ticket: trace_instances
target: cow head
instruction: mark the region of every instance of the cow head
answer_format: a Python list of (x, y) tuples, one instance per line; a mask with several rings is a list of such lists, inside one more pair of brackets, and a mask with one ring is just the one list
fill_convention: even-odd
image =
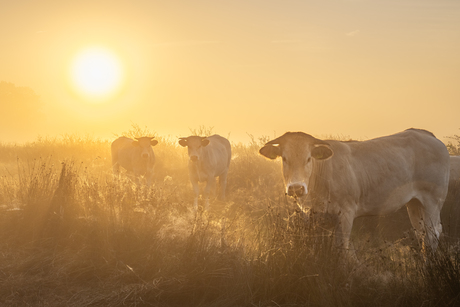
[(275, 159), (281, 156), (283, 161), (282, 166), (286, 190), (286, 194), (296, 197), (300, 197), (305, 196), (308, 192), (308, 186), (312, 172), (313, 164), (313, 160), (325, 160), (330, 158), (333, 154), (331, 147), (327, 142), (320, 140), (302, 132), (287, 132), (282, 136), (267, 143), (259, 151), (260, 154), (270, 159)]
[(139, 138), (134, 138), (137, 140), (132, 142), (132, 145), (140, 148), (140, 155), (142, 159), (146, 160), (150, 159), (153, 152), (151, 151), (151, 147), (149, 146), (154, 146), (158, 144), (158, 140), (153, 140), (153, 137), (141, 137)]
[(194, 136), (190, 136), (186, 138), (180, 138), (179, 143), (181, 146), (189, 148), (188, 149), (188, 153), (190, 160), (190, 161), (195, 162), (199, 161), (201, 157), (203, 147), (205, 147), (211, 142), (206, 137)]

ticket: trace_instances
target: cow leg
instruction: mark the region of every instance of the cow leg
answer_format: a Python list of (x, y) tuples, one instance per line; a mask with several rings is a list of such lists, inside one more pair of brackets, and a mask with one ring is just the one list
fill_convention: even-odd
[(205, 210), (209, 210), (209, 198), (211, 190), (211, 189), (215, 190), (215, 186), (216, 182), (214, 177), (210, 176), (209, 176), (206, 182), (206, 186), (203, 193), (205, 200)]
[(344, 213), (342, 211), (339, 215), (338, 219), (338, 223), (335, 230), (336, 230), (335, 237), (336, 235), (336, 243), (337, 247), (342, 248), (346, 250), (348, 250), (350, 243), (350, 237), (354, 218), (354, 214), (351, 212)]
[(225, 172), (225, 173), (219, 176), (219, 181), (220, 191), (218, 200), (224, 200), (225, 198), (225, 193), (227, 181), (227, 172)]
[(441, 222), (440, 213), (443, 203), (439, 200), (434, 199), (433, 197), (429, 197), (429, 199), (423, 200), (422, 203), (424, 207), (423, 214), (424, 212), (423, 219), (425, 223), (425, 228), (428, 229), (427, 234), (427, 241), (426, 243), (433, 252), (436, 250), (439, 242), (440, 236), (442, 232), (442, 226)]
[(198, 207), (198, 203), (199, 193), (199, 186), (198, 181), (195, 181), (193, 180), (191, 181), (195, 196), (194, 198), (194, 202), (193, 207), (194, 211), (197, 211)]
[(424, 253), (428, 247), (431, 251), (435, 251), (439, 242), (439, 238), (442, 231), (442, 227), (440, 219), (440, 207), (435, 201), (425, 200), (423, 203), (417, 199), (413, 199), (407, 203), (407, 209), (411, 223), (421, 244)]
[(153, 179), (153, 172), (147, 172), (145, 176), (147, 186), (150, 187), (152, 185)]

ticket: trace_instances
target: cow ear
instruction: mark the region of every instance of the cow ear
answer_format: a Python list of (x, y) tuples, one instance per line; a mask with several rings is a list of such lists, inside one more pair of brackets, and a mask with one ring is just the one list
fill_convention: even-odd
[(179, 143), (182, 147), (186, 147), (187, 145), (187, 139), (181, 139), (180, 138)]
[(154, 146), (158, 144), (158, 141), (156, 140), (151, 140), (150, 143), (151, 146)]
[(281, 156), (281, 150), (279, 146), (274, 146), (270, 144), (268, 144), (261, 148), (259, 151), (260, 154), (270, 159), (275, 159), (279, 156)]
[(322, 144), (320, 145), (314, 145), (316, 146), (312, 149), (311, 154), (312, 157), (318, 160), (324, 160), (328, 159), (333, 156), (333, 152), (329, 145)]
[(139, 146), (139, 142), (137, 141), (133, 141), (132, 144), (132, 146)]
[(206, 139), (202, 139), (201, 142), (201, 144), (204, 148), (206, 146), (211, 142), (209, 140), (205, 138)]

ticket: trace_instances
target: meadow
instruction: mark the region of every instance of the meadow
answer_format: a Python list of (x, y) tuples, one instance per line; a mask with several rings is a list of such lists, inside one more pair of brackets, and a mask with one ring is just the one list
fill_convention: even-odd
[[(411, 231), (401, 214), (382, 218), (360, 218), (354, 227), (352, 237), (356, 258), (347, 256), (332, 244), (332, 234), (306, 222), (294, 203), (284, 195), (279, 161), (268, 161), (258, 154), (259, 147), (267, 141), (267, 137), (251, 137), (249, 144), (232, 144), (233, 156), (228, 176), (227, 199), (223, 201), (212, 200), (209, 212), (192, 212), (193, 194), (188, 177), (186, 149), (179, 146), (176, 138), (155, 135), (159, 143), (154, 149), (157, 159), (153, 187), (137, 186), (128, 180), (114, 178), (111, 171), (110, 141), (73, 135), (41, 138), (26, 144), (0, 144), (0, 306), (306, 306), (458, 306), (460, 302), (460, 254), (456, 238), (441, 239), (438, 251), (425, 262)], [(122, 134), (131, 137), (153, 135), (150, 131), (136, 127)], [(459, 195), (451, 196), (448, 201), (451, 207)], [(191, 131), (202, 135), (211, 131)]]

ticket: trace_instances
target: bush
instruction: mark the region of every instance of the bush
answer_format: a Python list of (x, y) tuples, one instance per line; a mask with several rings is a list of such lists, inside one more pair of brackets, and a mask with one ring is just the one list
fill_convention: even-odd
[(455, 142), (453, 143), (450, 142), (446, 145), (450, 155), (460, 155), (460, 135), (455, 135), (447, 137)]
[(455, 305), (458, 301), (459, 285), (458, 250), (453, 242), (444, 242), (427, 265), (417, 251), (397, 242), (382, 242), (355, 231), (355, 252), (344, 251), (333, 246), (333, 233), (313, 223), (284, 195), (279, 162), (266, 160), (257, 151), (265, 141), (262, 137), (248, 145), (234, 144), (228, 184), (228, 199), (224, 202), (212, 200), (210, 212), (192, 212), (193, 195), (188, 177), (186, 152), (173, 140), (156, 136), (161, 142), (154, 149), (159, 161), (155, 183), (152, 187), (138, 186), (126, 179), (115, 181), (111, 174), (109, 142), (105, 141), (66, 136), (61, 138), (39, 140), (22, 146), (4, 145), (0, 148), (5, 154), (0, 162), (8, 164), (3, 170), (0, 183), (0, 304), (8, 306), (32, 305), (47, 306), (300, 306), (419, 306)]

